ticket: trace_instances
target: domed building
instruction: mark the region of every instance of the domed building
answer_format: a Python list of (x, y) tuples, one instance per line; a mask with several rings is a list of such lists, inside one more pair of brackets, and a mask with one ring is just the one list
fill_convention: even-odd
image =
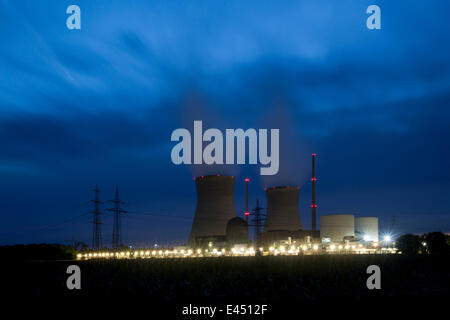
[(248, 241), (248, 226), (245, 220), (239, 217), (235, 217), (231, 219), (227, 222), (226, 229), (226, 240), (228, 245), (241, 244), (246, 244)]

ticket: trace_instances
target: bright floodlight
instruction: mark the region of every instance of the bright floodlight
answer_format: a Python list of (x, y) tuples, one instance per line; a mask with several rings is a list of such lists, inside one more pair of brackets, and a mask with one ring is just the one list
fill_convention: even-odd
[(391, 236), (389, 235), (385, 235), (384, 237), (384, 241), (387, 242), (391, 241)]
[(364, 241), (369, 241), (369, 236), (368, 235), (364, 235), (364, 239), (363, 237)]

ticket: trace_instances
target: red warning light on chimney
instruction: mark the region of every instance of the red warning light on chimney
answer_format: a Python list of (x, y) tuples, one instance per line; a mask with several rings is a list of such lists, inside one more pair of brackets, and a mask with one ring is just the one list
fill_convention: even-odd
[(251, 214), (247, 211), (243, 214), (245, 214), (245, 216), (249, 216)]
[(245, 178), (244, 180), (245, 182), (249, 182), (251, 180), (249, 178)]

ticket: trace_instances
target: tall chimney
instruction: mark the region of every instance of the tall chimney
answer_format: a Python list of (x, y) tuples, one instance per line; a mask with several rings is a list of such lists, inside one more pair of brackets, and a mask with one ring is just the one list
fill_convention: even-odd
[(245, 214), (246, 221), (248, 224), (248, 219), (250, 212), (249, 214), (248, 203), (248, 191), (249, 183), (250, 179), (248, 178), (247, 178), (243, 181), (245, 181), (246, 187), (246, 207), (245, 211), (244, 215)]
[(311, 206), (312, 214), (312, 231), (316, 231), (316, 211), (317, 207), (316, 200), (316, 183), (317, 179), (315, 175), (315, 159), (317, 155), (318, 154), (313, 153), (312, 156), (312, 180), (311, 178), (312, 184), (312, 202)]

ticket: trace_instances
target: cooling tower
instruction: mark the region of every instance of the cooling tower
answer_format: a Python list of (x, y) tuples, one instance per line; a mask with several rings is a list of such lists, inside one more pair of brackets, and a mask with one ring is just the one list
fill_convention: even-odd
[(354, 230), (355, 224), (355, 220), (354, 215), (350, 214), (333, 214), (329, 215), (324, 215), (320, 216), (320, 235), (322, 239), (327, 238), (333, 241), (343, 241), (344, 237), (351, 237), (355, 235)]
[(234, 188), (235, 178), (231, 176), (213, 175), (215, 176), (202, 176), (195, 179), (197, 194), (197, 205), (194, 219), (189, 238), (189, 246), (195, 246), (198, 239), (202, 237), (226, 237), (226, 227), (229, 220), (237, 216), (234, 205)]
[(300, 217), (299, 204), (300, 187), (281, 186), (283, 187), (274, 187), (266, 189), (267, 205), (267, 210), (266, 219), (264, 227), (264, 232), (268, 231), (283, 230), (293, 231), (302, 229)]
[(378, 235), (378, 218), (376, 217), (357, 217), (359, 218), (355, 218), (355, 235), (360, 239), (362, 239), (368, 241), (373, 241), (378, 242), (379, 238)]

